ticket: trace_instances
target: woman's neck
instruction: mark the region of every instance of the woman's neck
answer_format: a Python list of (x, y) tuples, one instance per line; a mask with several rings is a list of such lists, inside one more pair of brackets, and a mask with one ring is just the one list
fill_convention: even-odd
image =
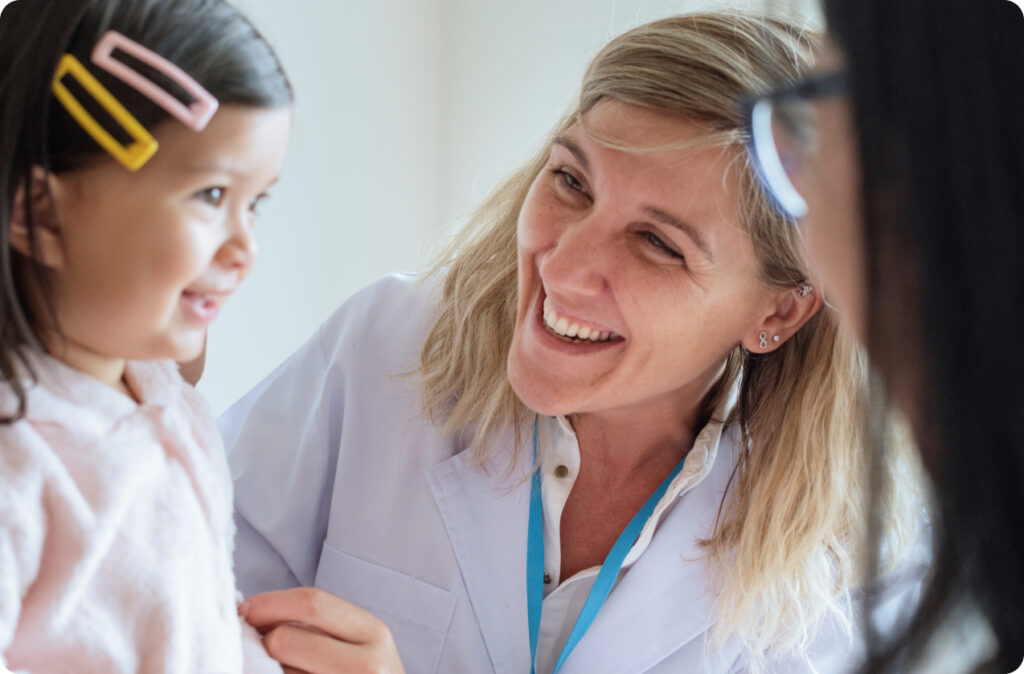
[(702, 401), (696, 401), (683, 409), (678, 404), (650, 405), (635, 408), (570, 415), (569, 419), (576, 433), (582, 462), (603, 466), (609, 476), (618, 476), (626, 482), (639, 473), (668, 471), (687, 454), (700, 427), (707, 419), (701, 419)]

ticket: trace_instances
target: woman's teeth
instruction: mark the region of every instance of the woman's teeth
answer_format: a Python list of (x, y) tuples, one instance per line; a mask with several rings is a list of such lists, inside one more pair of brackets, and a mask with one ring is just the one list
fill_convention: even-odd
[(543, 318), (546, 325), (549, 330), (560, 336), (573, 339), (577, 341), (604, 342), (611, 341), (618, 338), (617, 334), (574, 322), (570, 323), (569, 319), (560, 316), (551, 308), (549, 299), (545, 298), (543, 306)]

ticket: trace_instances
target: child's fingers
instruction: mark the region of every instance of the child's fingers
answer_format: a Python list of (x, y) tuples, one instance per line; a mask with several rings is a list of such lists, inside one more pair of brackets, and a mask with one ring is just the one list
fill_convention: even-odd
[(314, 632), (294, 624), (282, 624), (272, 629), (264, 638), (264, 644), (269, 655), (280, 662), (285, 668), (293, 668), (300, 672), (311, 674), (327, 674), (359, 672), (369, 672), (393, 674), (402, 674), (403, 670), (395, 652), (372, 644), (353, 644), (338, 640), (318, 631)]
[(288, 623), (299, 623), (336, 639), (353, 644), (387, 643), (391, 641), (390, 631), (382, 622), (365, 610), (326, 592), (313, 588), (294, 588), (285, 590), (264, 593), (252, 596), (239, 607), (239, 613), (260, 632), (265, 634), (277, 626)]

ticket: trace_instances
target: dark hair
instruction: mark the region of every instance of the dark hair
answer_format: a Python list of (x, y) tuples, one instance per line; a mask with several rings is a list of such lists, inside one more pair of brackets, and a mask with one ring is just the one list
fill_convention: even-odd
[[(27, 303), (24, 283), (38, 287), (51, 323), (56, 324), (47, 278), (40, 266), (11, 249), (9, 237), (15, 196), (20, 189), (29, 187), (33, 166), (55, 174), (73, 170), (107, 155), (55, 99), (50, 88), (59, 61), (66, 52), (75, 56), (145, 128), (151, 130), (169, 118), (168, 113), (136, 90), (90, 62), (92, 49), (106, 32), (113, 29), (176, 64), (224, 104), (238, 104), (268, 108), (284, 106), (292, 101), (292, 88), (272, 48), (246, 18), (224, 0), (18, 0), (6, 6), (0, 16), (0, 187), (0, 350), (0, 384), (10, 385), (20, 402), (17, 411), (0, 410), (0, 422), (16, 419), (24, 415), (25, 393), (18, 376), (19, 364), (31, 372), (27, 351), (41, 348), (37, 334), (40, 318)], [(124, 56), (128, 65), (189, 104), (189, 96), (147, 65)], [(77, 97), (101, 124), (105, 119), (103, 110), (86, 94)], [(36, 246), (31, 210), (27, 198), (24, 215), (33, 251)], [(116, 138), (124, 134), (112, 122), (103, 126)]]
[(868, 349), (895, 401), (915, 396), (911, 421), (935, 495), (935, 560), (932, 580), (907, 633), (875, 654), (869, 670), (891, 671), (902, 658), (913, 658), (955, 610), (971, 604), (986, 618), (999, 643), (999, 654), (987, 668), (1004, 673), (1018, 667), (1024, 654), (1024, 359), (1021, 355), (1024, 321), (1024, 14), (1008, 0), (825, 0), (829, 32), (846, 55), (849, 87), (857, 126), (867, 267)]

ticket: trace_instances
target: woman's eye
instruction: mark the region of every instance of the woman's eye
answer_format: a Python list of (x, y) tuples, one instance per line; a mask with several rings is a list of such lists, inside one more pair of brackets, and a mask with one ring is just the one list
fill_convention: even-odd
[(558, 180), (559, 180), (568, 188), (575, 192), (584, 192), (584, 186), (578, 179), (565, 169), (557, 169), (553, 171)]
[(684, 256), (668, 246), (664, 241), (652, 232), (643, 232), (643, 236), (651, 245), (659, 250), (659, 252), (666, 254), (676, 259), (685, 260)]
[(213, 187), (202, 190), (196, 194), (196, 198), (205, 203), (215, 207), (219, 207), (223, 203), (226, 192), (225, 188), (217, 187)]

